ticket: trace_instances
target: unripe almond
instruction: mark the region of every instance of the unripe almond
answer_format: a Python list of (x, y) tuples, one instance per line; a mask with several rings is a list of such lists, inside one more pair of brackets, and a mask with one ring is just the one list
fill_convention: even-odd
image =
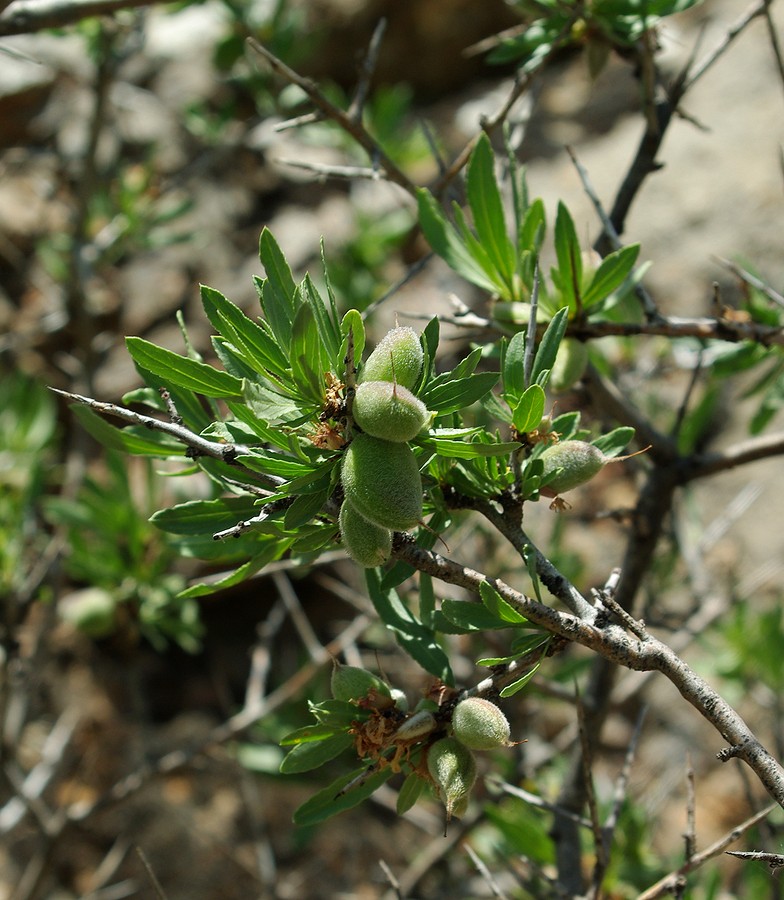
[(334, 699), (343, 701), (360, 700), (366, 697), (371, 691), (375, 691), (378, 696), (391, 697), (390, 688), (383, 680), (373, 673), (363, 668), (335, 663), (331, 678), (331, 690)]
[(339, 513), (339, 522), (342, 543), (350, 557), (361, 566), (371, 568), (382, 565), (390, 559), (392, 547), (392, 534), (390, 530), (379, 526), (365, 519), (348, 500), (344, 500)]
[(404, 531), (414, 527), (422, 518), (422, 483), (416, 458), (408, 444), (386, 441), (364, 434), (357, 434), (344, 454), (341, 474), (345, 497), (364, 518), (376, 525), (398, 531)]
[(393, 329), (382, 339), (367, 359), (360, 373), (360, 381), (391, 381), (410, 389), (414, 388), (421, 374), (424, 362), (424, 355), (419, 337), (412, 328), (400, 326)]
[(445, 806), (448, 820), (454, 815), (459, 815), (465, 808), (465, 804), (477, 777), (477, 767), (473, 752), (455, 738), (447, 737), (437, 741), (428, 749), (427, 764), (429, 774), (438, 789), (439, 796)]
[(544, 476), (560, 469), (561, 471), (542, 490), (549, 496), (554, 496), (568, 491), (591, 480), (603, 467), (608, 460), (602, 451), (593, 444), (577, 440), (568, 440), (550, 446), (542, 453), (540, 458), (544, 465)]
[(365, 381), (357, 387), (353, 403), (353, 415), (356, 422), (364, 432), (372, 436), (394, 442), (406, 442), (414, 438), (422, 429), (429, 420), (429, 413), (424, 404), (408, 389), (390, 381)]
[(436, 728), (438, 724), (434, 714), (428, 711), (422, 710), (411, 715), (403, 722), (394, 734), (392, 739), (399, 742), (408, 741), (422, 737), (433, 732)]
[(508, 720), (498, 706), (484, 698), (470, 697), (458, 703), (453, 712), (452, 725), (454, 736), (467, 747), (474, 750), (487, 750), (509, 745), (510, 727)]
[(585, 343), (568, 337), (562, 341), (558, 349), (555, 361), (552, 368), (549, 383), (553, 390), (559, 392), (566, 391), (579, 381), (585, 372), (588, 361), (588, 349)]

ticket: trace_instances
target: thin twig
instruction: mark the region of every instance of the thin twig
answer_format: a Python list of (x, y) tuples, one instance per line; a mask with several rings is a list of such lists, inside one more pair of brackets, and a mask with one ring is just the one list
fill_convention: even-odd
[(764, 819), (777, 808), (777, 804), (771, 804), (748, 818), (704, 850), (694, 855), (689, 862), (665, 876), (638, 896), (637, 900), (656, 900), (671, 893), (678, 883), (683, 883), (684, 876), (725, 851), (725, 848), (734, 842), (752, 827)]
[(478, 855), (467, 842), (464, 847), (477, 869), (495, 897), (500, 898), (500, 900), (508, 900), (507, 895), (503, 892), (488, 868)]
[(247, 38), (247, 44), (253, 52), (262, 58), (275, 72), (302, 89), (321, 113), (327, 118), (335, 122), (365, 150), (371, 160), (378, 162), (390, 181), (397, 184), (413, 197), (416, 197), (416, 186), (385, 153), (360, 122), (354, 120), (349, 113), (333, 104), (322, 92), (312, 80), (305, 78), (289, 67), (273, 53), (253, 38)]
[(363, 113), (369, 90), (371, 80), (374, 73), (383, 37), (386, 30), (387, 22), (386, 18), (381, 18), (377, 24), (372, 35), (367, 52), (360, 70), (360, 76), (350, 105), (346, 114), (357, 123), (361, 123)]
[(46, 3), (39, 0), (16, 0), (11, 10), (0, 17), (0, 37), (37, 32), (45, 29), (60, 28), (77, 23), (86, 18), (111, 14), (126, 9), (133, 9), (165, 2), (165, 0), (50, 0)]

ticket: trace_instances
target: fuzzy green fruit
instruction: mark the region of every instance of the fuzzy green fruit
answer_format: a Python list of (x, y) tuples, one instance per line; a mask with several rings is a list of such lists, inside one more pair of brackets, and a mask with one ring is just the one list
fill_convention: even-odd
[(580, 380), (585, 372), (588, 362), (588, 349), (586, 343), (568, 338), (561, 342), (552, 369), (549, 384), (555, 392), (562, 392), (569, 389)]
[(346, 498), (364, 518), (378, 526), (396, 531), (404, 531), (414, 527), (422, 517), (422, 485), (417, 460), (408, 444), (386, 441), (364, 434), (357, 434), (345, 452), (342, 467), (342, 482)]
[(445, 806), (448, 820), (454, 815), (458, 815), (465, 810), (468, 798), (477, 776), (477, 768), (475, 759), (471, 750), (454, 738), (447, 737), (437, 741), (428, 749), (427, 764), (429, 775), (437, 787), (439, 796)]
[(493, 703), (483, 698), (471, 697), (458, 703), (453, 713), (452, 724), (454, 736), (469, 749), (478, 750), (488, 750), (509, 745), (510, 726), (505, 714)]
[(357, 387), (352, 407), (354, 420), (368, 435), (394, 442), (406, 442), (414, 438), (426, 424), (430, 417), (426, 406), (407, 388), (389, 381), (365, 381)]
[(593, 444), (576, 440), (568, 440), (550, 446), (541, 455), (545, 476), (561, 468), (561, 470), (554, 479), (547, 484), (543, 490), (548, 496), (554, 496), (568, 491), (591, 480), (603, 467), (608, 461), (603, 452)]
[(367, 359), (360, 373), (359, 381), (391, 381), (410, 389), (414, 388), (421, 374), (424, 362), (424, 353), (418, 336), (412, 328), (400, 326), (393, 329), (382, 339)]
[(390, 559), (392, 547), (392, 532), (388, 529), (374, 524), (363, 517), (347, 499), (340, 508), (339, 521), (342, 542), (350, 557), (361, 566), (371, 568), (382, 565)]
[(331, 690), (334, 699), (343, 701), (360, 700), (368, 696), (371, 691), (375, 691), (379, 696), (391, 697), (390, 688), (383, 680), (373, 673), (362, 668), (335, 663), (331, 678)]

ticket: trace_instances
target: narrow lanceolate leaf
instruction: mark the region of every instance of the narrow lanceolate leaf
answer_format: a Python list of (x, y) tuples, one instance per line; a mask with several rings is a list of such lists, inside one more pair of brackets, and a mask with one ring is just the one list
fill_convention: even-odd
[(632, 271), (639, 253), (640, 244), (633, 244), (613, 252), (604, 258), (594, 274), (582, 297), (583, 307), (587, 309), (603, 301), (622, 285)]
[(285, 774), (295, 774), (313, 770), (333, 759), (353, 744), (352, 734), (342, 733), (316, 741), (296, 744), (288, 753), (280, 765), (280, 773)]
[(202, 303), (208, 318), (215, 329), (235, 346), (250, 366), (258, 373), (270, 372), (279, 377), (288, 377), (288, 363), (286, 355), (272, 336), (260, 325), (249, 318), (234, 304), (218, 291), (212, 288), (202, 285), (201, 290)]
[(517, 405), (525, 390), (524, 358), (525, 352), (526, 336), (524, 332), (516, 332), (509, 341), (503, 350), (502, 369), (503, 397), (512, 409)]
[(629, 426), (621, 426), (591, 442), (596, 446), (608, 457), (618, 456), (633, 438), (635, 433), (635, 429)]
[(370, 598), (381, 620), (394, 632), (399, 643), (404, 650), (429, 673), (439, 678), (447, 684), (453, 684), (453, 677), (448, 657), (437, 642), (433, 631), (425, 626), (399, 598), (395, 590), (383, 590), (379, 572), (374, 569), (366, 569), (366, 577)]
[(498, 381), (499, 373), (486, 372), (476, 373), (467, 377), (454, 380), (427, 390), (421, 397), (426, 406), (440, 415), (460, 410), (478, 401), (488, 393)]
[(387, 767), (366, 777), (369, 769), (364, 767), (342, 776), (300, 806), (293, 815), (294, 823), (301, 826), (315, 825), (341, 812), (354, 807), (361, 803), (390, 778), (393, 774), (392, 766)]
[(212, 500), (199, 500), (189, 501), (157, 511), (150, 519), (159, 529), (176, 534), (207, 535), (229, 528), (239, 522), (257, 516), (260, 510), (251, 497), (228, 497)]
[(228, 373), (219, 371), (204, 363), (184, 357), (137, 337), (127, 337), (126, 343), (131, 356), (139, 366), (151, 372), (167, 382), (209, 397), (215, 398), (240, 396), (242, 391), (242, 381)]
[(500, 697), (505, 698), (512, 696), (524, 688), (534, 676), (538, 670), (541, 663), (537, 663), (532, 669), (519, 679), (502, 689), (500, 693)]
[(290, 268), (280, 248), (269, 230), (265, 227), (260, 235), (259, 248), (260, 261), (265, 270), (266, 277), (260, 286), (261, 301), (265, 316), (280, 346), (289, 347), (292, 325), (297, 309), (297, 289)]
[(523, 394), (513, 412), (513, 424), (520, 434), (532, 431), (537, 428), (542, 419), (545, 403), (545, 392), (539, 384), (532, 384)]
[(566, 306), (556, 312), (549, 324), (541, 340), (534, 359), (531, 378), (532, 383), (538, 383), (542, 374), (547, 370), (551, 370), (568, 323), (569, 310)]
[(503, 206), (494, 171), (494, 156), (489, 138), (483, 132), (473, 152), (468, 166), (466, 186), (468, 200), (478, 238), (511, 295), (515, 263), (515, 251), (507, 233)]
[(118, 428), (110, 424), (86, 406), (74, 403), (71, 408), (87, 432), (107, 448), (118, 450), (136, 455), (163, 458), (174, 456), (184, 456), (185, 446), (168, 435), (155, 432), (140, 426)]
[(505, 456), (520, 448), (520, 444), (516, 442), (492, 442), (488, 443), (443, 439), (437, 438), (427, 442), (428, 447), (433, 446), (439, 455), (447, 458), (466, 459), (473, 459), (485, 457)]
[(494, 615), (505, 622), (512, 624), (522, 624), (527, 622), (526, 618), (516, 610), (506, 601), (501, 596), (487, 581), (480, 582), (480, 595), (484, 606)]
[(441, 208), (430, 192), (421, 188), (418, 192), (419, 219), (422, 230), (428, 242), (435, 252), (444, 259), (451, 268), (467, 280), (489, 292), (496, 293), (498, 286), (471, 254), (455, 228), (447, 221)]
[(398, 794), (396, 806), (396, 811), (398, 815), (402, 815), (413, 807), (427, 786), (427, 782), (422, 776), (412, 771), (406, 778)]
[(299, 390), (304, 398), (314, 404), (320, 404), (324, 401), (325, 389), (324, 376), (325, 364), (322, 358), (322, 349), (315, 317), (311, 306), (303, 303), (298, 310), (292, 326), (290, 349), (290, 359), (292, 375)]
[(576, 310), (581, 303), (580, 290), (582, 271), (581, 250), (572, 218), (567, 208), (563, 203), (559, 203), (555, 227), (555, 246), (558, 263), (558, 268), (563, 296), (568, 302), (571, 309)]

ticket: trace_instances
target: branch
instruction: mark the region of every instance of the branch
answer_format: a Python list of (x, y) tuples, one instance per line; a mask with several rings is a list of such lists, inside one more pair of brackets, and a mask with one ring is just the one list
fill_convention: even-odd
[(734, 842), (753, 826), (765, 818), (777, 808), (774, 803), (751, 816), (700, 853), (696, 853), (678, 869), (670, 873), (638, 896), (637, 900), (652, 900), (669, 895), (681, 885), (685, 884), (684, 876), (702, 865), (707, 861), (723, 852), (727, 846)]
[(384, 152), (360, 122), (355, 119), (353, 112), (349, 113), (332, 103), (321, 91), (313, 81), (300, 75), (261, 44), (252, 38), (247, 38), (247, 44), (251, 50), (265, 61), (273, 71), (304, 91), (318, 110), (326, 117), (336, 123), (366, 151), (371, 160), (382, 168), (390, 181), (397, 184), (413, 197), (416, 197), (416, 186)]
[(12, 9), (0, 17), (0, 37), (36, 32), (46, 29), (59, 28), (77, 23), (85, 18), (105, 15), (128, 9), (154, 5), (166, 0), (51, 0), (45, 3), (38, 0), (17, 0)]
[(277, 486), (285, 483), (285, 479), (267, 474), (263, 475), (250, 469), (237, 460), (238, 456), (251, 454), (250, 448), (244, 445), (224, 443), (210, 441), (196, 434), (181, 424), (163, 421), (111, 403), (101, 401), (52, 387), (50, 390), (68, 399), (85, 405), (102, 415), (115, 417), (131, 424), (138, 425), (167, 434), (175, 438), (199, 455), (207, 456), (252, 473), (257, 477), (262, 477), (271, 484)]
[(489, 584), (514, 608), (532, 622), (562, 637), (584, 646), (610, 661), (637, 671), (659, 671), (675, 686), (684, 698), (708, 721), (736, 751), (734, 755), (743, 760), (755, 773), (767, 791), (780, 805), (784, 806), (784, 769), (759, 741), (737, 712), (664, 643), (647, 634), (644, 639), (625, 633), (617, 624), (601, 627), (584, 621), (570, 613), (559, 612), (522, 594), (500, 580), (492, 578), (431, 551), (423, 550), (409, 535), (397, 535), (393, 552), (395, 557), (440, 580), (478, 593), (483, 582)]

